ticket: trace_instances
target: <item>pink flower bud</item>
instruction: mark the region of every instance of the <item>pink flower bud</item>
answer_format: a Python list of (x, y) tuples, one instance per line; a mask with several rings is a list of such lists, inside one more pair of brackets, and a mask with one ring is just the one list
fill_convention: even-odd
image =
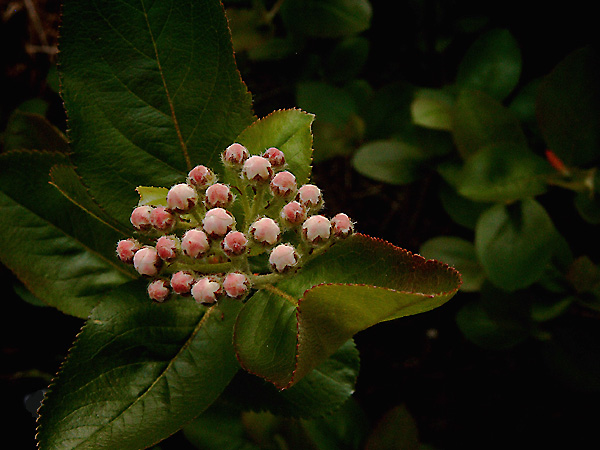
[(180, 244), (178, 239), (174, 236), (161, 236), (156, 243), (156, 249), (159, 256), (162, 260), (169, 262), (174, 260), (177, 256), (177, 250)]
[(135, 254), (141, 247), (138, 241), (130, 238), (130, 239), (121, 240), (118, 242), (116, 251), (118, 256), (120, 260), (126, 263), (132, 263)]
[(280, 244), (271, 251), (269, 258), (269, 263), (273, 269), (280, 273), (285, 271), (296, 265), (298, 262), (298, 255), (293, 246), (288, 244)]
[(276, 243), (280, 236), (280, 229), (276, 222), (273, 219), (266, 217), (256, 220), (250, 227), (249, 232), (253, 239), (260, 243), (272, 245)]
[(196, 165), (188, 174), (187, 182), (191, 185), (196, 187), (200, 189), (205, 188), (210, 185), (214, 183), (216, 179), (215, 174), (211, 170), (206, 167), (202, 165)]
[(167, 205), (169, 209), (178, 212), (188, 212), (197, 202), (198, 198), (195, 189), (187, 184), (181, 184), (173, 185), (167, 194)]
[(191, 292), (193, 297), (198, 303), (207, 305), (212, 304), (216, 302), (217, 298), (221, 291), (221, 287), (219, 283), (209, 277), (203, 277), (196, 282), (192, 287)]
[(178, 294), (183, 295), (189, 294), (191, 289), (194, 282), (194, 276), (190, 272), (184, 271), (178, 271), (171, 276), (170, 284), (174, 292)]
[(335, 237), (344, 238), (352, 234), (354, 230), (352, 222), (346, 214), (342, 213), (339, 213), (331, 219), (332, 230)]
[(157, 302), (162, 302), (166, 300), (170, 293), (169, 285), (167, 281), (160, 279), (158, 279), (151, 282), (148, 286), (147, 290), (149, 297), (153, 300)]
[(297, 201), (292, 201), (287, 204), (282, 208), (280, 216), (285, 222), (291, 225), (296, 225), (302, 223), (306, 219), (307, 215), (306, 208)]
[(326, 240), (329, 239), (331, 232), (331, 223), (327, 218), (321, 215), (315, 215), (308, 218), (304, 223), (302, 227), (302, 236), (310, 243), (317, 244)]
[(148, 230), (151, 226), (151, 222), (150, 218), (153, 208), (150, 206), (139, 206), (134, 209), (131, 215), (130, 220), (132, 224), (136, 229), (141, 230)]
[(205, 232), (200, 229), (196, 228), (187, 231), (184, 235), (181, 242), (181, 247), (184, 253), (188, 256), (192, 258), (198, 258), (204, 255), (210, 248), (210, 244), (207, 236)]
[(229, 256), (240, 255), (246, 252), (247, 244), (247, 239), (245, 235), (241, 232), (237, 231), (230, 231), (225, 237), (222, 242), (222, 248), (225, 253)]
[(216, 183), (210, 186), (209, 186), (206, 192), (206, 198), (205, 202), (206, 206), (210, 208), (219, 207), (223, 208), (229, 205), (233, 200), (233, 195), (230, 190), (229, 186), (220, 183)]
[(270, 189), (274, 196), (283, 197), (287, 196), (295, 192), (297, 188), (295, 176), (291, 172), (283, 171), (276, 174), (272, 180), (270, 184)]
[(250, 286), (250, 282), (246, 276), (246, 275), (240, 272), (232, 272), (227, 274), (223, 282), (223, 287), (226, 293), (229, 297), (236, 298), (242, 297), (244, 295), (249, 291)]
[(150, 215), (150, 220), (153, 227), (158, 230), (163, 231), (168, 231), (174, 226), (175, 222), (175, 217), (171, 211), (164, 207), (160, 206), (153, 209)]
[(322, 198), (320, 189), (316, 186), (311, 184), (305, 184), (299, 188), (297, 193), (296, 200), (297, 200), (308, 209), (315, 209), (322, 206)]
[(252, 156), (244, 162), (243, 168), (242, 172), (243, 176), (249, 180), (257, 182), (263, 182), (268, 181), (271, 177), (273, 173), (269, 160), (263, 157), (259, 156)]
[(159, 257), (157, 253), (155, 248), (151, 247), (143, 247), (135, 253), (133, 260), (135, 270), (141, 275), (150, 276), (156, 276), (160, 268), (162, 261)]
[(234, 166), (241, 166), (249, 157), (249, 153), (247, 149), (242, 145), (238, 143), (233, 143), (223, 152), (222, 157), (223, 162), (227, 165)]
[(235, 222), (234, 217), (229, 212), (222, 208), (217, 207), (207, 211), (203, 220), (203, 228), (209, 236), (223, 236), (231, 230)]
[(285, 156), (283, 152), (275, 147), (271, 147), (264, 152), (262, 156), (268, 159), (270, 163), (273, 167), (282, 167), (285, 163)]

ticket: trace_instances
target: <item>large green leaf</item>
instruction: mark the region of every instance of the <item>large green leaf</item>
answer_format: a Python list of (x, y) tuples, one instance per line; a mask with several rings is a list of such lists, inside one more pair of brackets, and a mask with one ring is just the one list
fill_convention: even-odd
[(168, 186), (182, 180), (193, 165), (200, 163), (217, 168), (220, 153), (253, 119), (250, 96), (241, 80), (234, 61), (230, 36), (220, 2), (184, 0), (103, 0), (92, 2), (69, 1), (64, 4), (60, 58), (62, 93), (68, 116), (75, 164), (91, 193), (110, 214), (126, 224), (132, 207), (137, 203), (136, 187), (140, 185)]
[(117, 229), (90, 214), (72, 203), (50, 184), (49, 173), (52, 167), (59, 165), (69, 171), (69, 159), (62, 153), (22, 151), (2, 154), (0, 158), (0, 222), (3, 231), (0, 235), (0, 261), (11, 269), (35, 296), (66, 313), (85, 318), (98, 300), (98, 296), (129, 280), (135, 279), (138, 275), (118, 260), (114, 252), (116, 242), (125, 236)]
[(180, 299), (158, 304), (148, 299), (142, 282), (133, 282), (122, 287), (107, 297), (94, 311), (83, 329), (43, 403), (38, 437), (40, 450), (93, 449), (136, 449), (149, 447), (172, 434), (207, 408), (218, 396), (239, 369), (231, 345), (233, 323), (242, 304), (227, 298), (209, 310), (190, 299)]
[(272, 287), (261, 297), (256, 296), (246, 303), (238, 318), (234, 338), (238, 358), (245, 369), (266, 379), (279, 388), (288, 388), (300, 380), (327, 358), (356, 333), (380, 322), (431, 310), (443, 304), (456, 293), (460, 285), (459, 273), (440, 262), (425, 259), (385, 242), (362, 235), (356, 235), (331, 247), (328, 252), (310, 262), (297, 274)]

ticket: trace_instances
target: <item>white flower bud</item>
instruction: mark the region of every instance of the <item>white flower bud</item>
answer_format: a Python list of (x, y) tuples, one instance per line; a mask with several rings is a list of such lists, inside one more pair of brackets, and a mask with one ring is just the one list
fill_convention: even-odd
[(271, 245), (275, 244), (278, 240), (280, 236), (280, 229), (276, 222), (273, 219), (266, 217), (259, 219), (252, 224), (249, 229), (249, 233), (252, 238), (258, 242), (265, 244)]
[(299, 202), (309, 210), (313, 210), (318, 209), (323, 205), (323, 201), (320, 189), (316, 186), (311, 184), (305, 184), (299, 188), (296, 198)]
[(229, 212), (222, 208), (217, 207), (207, 211), (203, 220), (203, 228), (209, 236), (218, 236), (220, 237), (226, 235), (232, 228), (235, 223), (235, 219)]
[(315, 215), (308, 218), (304, 223), (302, 227), (302, 235), (310, 244), (318, 244), (329, 239), (331, 232), (331, 223), (327, 218), (321, 215)]
[(120, 260), (126, 263), (132, 263), (135, 254), (141, 247), (140, 243), (134, 239), (125, 239), (118, 242), (116, 251), (118, 256)]
[(181, 242), (181, 247), (184, 253), (188, 256), (192, 258), (198, 258), (204, 255), (210, 248), (210, 244), (208, 238), (206, 234), (203, 230), (196, 228), (187, 231), (184, 235)]
[(246, 276), (246, 275), (240, 272), (232, 272), (227, 274), (223, 282), (223, 287), (226, 293), (230, 297), (235, 298), (239, 298), (245, 295), (249, 291), (250, 287), (250, 282)]
[(264, 152), (262, 156), (267, 159), (268, 159), (271, 165), (278, 168), (285, 165), (285, 156), (283, 152), (275, 147), (271, 147)]
[(132, 224), (136, 229), (141, 230), (148, 230), (151, 226), (151, 221), (150, 219), (153, 208), (150, 206), (139, 206), (134, 209), (131, 215), (130, 220)]
[(217, 301), (217, 297), (221, 291), (221, 287), (219, 283), (213, 279), (209, 277), (200, 278), (192, 287), (191, 293), (196, 302), (198, 303), (207, 305), (215, 303)]
[(290, 225), (297, 225), (301, 223), (306, 219), (307, 215), (306, 208), (297, 201), (292, 201), (285, 205), (282, 209), (280, 215), (284, 222)]
[(177, 251), (180, 244), (178, 238), (174, 236), (161, 236), (156, 243), (156, 249), (159, 256), (163, 260), (169, 262), (174, 260), (177, 256)]
[(222, 157), (223, 163), (227, 165), (235, 167), (240, 166), (249, 158), (249, 153), (247, 149), (242, 145), (238, 143), (233, 143), (223, 152)]
[(234, 197), (230, 190), (229, 186), (220, 183), (216, 183), (208, 187), (206, 191), (206, 196), (205, 203), (208, 208), (221, 207), (223, 208), (228, 206), (232, 202)]
[(268, 159), (260, 156), (252, 156), (244, 162), (242, 173), (245, 178), (251, 181), (260, 182), (264, 182), (268, 181), (271, 177), (273, 173), (271, 165)]
[(271, 181), (270, 186), (271, 191), (274, 196), (281, 197), (285, 197), (294, 193), (297, 189), (296, 180), (295, 176), (291, 172), (283, 171), (276, 174)]
[(135, 270), (141, 275), (150, 276), (156, 276), (160, 268), (162, 261), (159, 257), (157, 253), (155, 248), (151, 247), (143, 247), (135, 253), (133, 260)]
[(178, 271), (172, 275), (170, 282), (171, 287), (176, 294), (185, 295), (189, 294), (193, 283), (194, 283), (194, 277), (191, 272), (183, 271)]
[(171, 211), (164, 207), (160, 206), (153, 209), (150, 215), (150, 219), (152, 226), (156, 229), (160, 231), (168, 231), (172, 229), (175, 223), (175, 217)]
[(158, 279), (151, 282), (148, 286), (147, 290), (149, 297), (153, 300), (157, 302), (162, 302), (166, 300), (170, 293), (169, 285), (167, 281), (160, 279)]
[(229, 256), (240, 255), (246, 253), (247, 243), (247, 239), (245, 235), (241, 232), (237, 231), (230, 231), (224, 238), (222, 242), (222, 248), (225, 253)]
[(187, 184), (176, 184), (168, 191), (166, 200), (168, 208), (177, 212), (188, 212), (197, 202), (198, 198), (195, 189)]
[(216, 176), (211, 170), (206, 167), (202, 165), (196, 165), (188, 174), (187, 183), (200, 189), (206, 188), (208, 186), (212, 184), (216, 181)]
[(342, 213), (339, 213), (331, 219), (332, 231), (334, 236), (338, 237), (343, 238), (347, 237), (353, 233), (354, 229), (352, 222), (346, 214)]
[(293, 246), (289, 244), (280, 244), (271, 251), (269, 258), (269, 263), (273, 269), (280, 273), (285, 271), (295, 266), (298, 262), (298, 255)]

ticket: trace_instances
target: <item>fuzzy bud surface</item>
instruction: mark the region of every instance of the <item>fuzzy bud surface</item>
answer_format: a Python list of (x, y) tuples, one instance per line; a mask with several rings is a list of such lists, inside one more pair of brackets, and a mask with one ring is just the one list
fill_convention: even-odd
[(283, 171), (276, 174), (271, 181), (270, 186), (271, 191), (274, 196), (281, 197), (285, 197), (295, 192), (297, 188), (296, 179), (292, 173), (288, 171)]
[(332, 231), (334, 236), (344, 238), (348, 236), (353, 233), (353, 225), (351, 220), (345, 213), (339, 213), (331, 219)]
[(230, 190), (229, 186), (219, 183), (215, 183), (207, 188), (206, 193), (206, 198), (205, 202), (207, 207), (211, 208), (218, 207), (225, 207), (229, 205), (233, 200), (233, 195)]
[(228, 165), (235, 166), (241, 166), (249, 157), (249, 153), (247, 149), (242, 145), (238, 143), (233, 143), (223, 152), (222, 157), (224, 163)]
[(226, 235), (232, 228), (235, 222), (234, 217), (229, 212), (222, 208), (218, 207), (207, 211), (202, 223), (204, 229), (209, 236), (218, 236), (220, 237)]
[(271, 147), (264, 152), (262, 156), (268, 159), (270, 163), (273, 167), (282, 167), (285, 163), (285, 154), (280, 150), (275, 147)]
[(177, 249), (179, 245), (178, 239), (174, 236), (161, 236), (157, 241), (156, 245), (156, 249), (159, 256), (162, 260), (169, 262), (174, 260), (177, 256)]
[(195, 189), (187, 184), (182, 183), (171, 187), (167, 194), (167, 205), (169, 209), (178, 212), (185, 212), (190, 210), (197, 202), (198, 198)]
[(315, 215), (308, 218), (304, 223), (302, 227), (302, 235), (310, 244), (317, 244), (330, 238), (331, 232), (331, 223), (327, 218), (321, 215)]
[(266, 217), (256, 220), (250, 227), (249, 232), (253, 239), (260, 243), (272, 245), (276, 243), (280, 236), (280, 229), (276, 222), (273, 219)]
[(137, 240), (129, 238), (131, 239), (125, 239), (118, 242), (116, 251), (118, 256), (120, 260), (126, 263), (132, 263), (135, 253), (142, 247)]
[(271, 177), (273, 173), (270, 161), (263, 157), (254, 155), (256, 156), (252, 156), (247, 160), (244, 163), (242, 172), (243, 176), (249, 180), (257, 182), (263, 182), (268, 181)]
[(174, 292), (181, 295), (185, 295), (189, 293), (194, 282), (194, 276), (190, 272), (184, 271), (178, 271), (172, 275), (170, 282), (172, 288)]
[(296, 198), (300, 203), (308, 209), (316, 209), (322, 205), (322, 197), (320, 189), (316, 186), (311, 184), (305, 184), (299, 188)]
[(280, 244), (271, 251), (269, 258), (269, 263), (274, 270), (281, 273), (294, 266), (298, 263), (298, 255), (295, 250), (293, 246), (289, 244)]
[(196, 165), (188, 174), (187, 180), (189, 184), (197, 187), (198, 188), (204, 188), (209, 185), (214, 183), (216, 178), (214, 174), (211, 170), (206, 167), (202, 165)]
[(148, 286), (147, 290), (149, 297), (153, 300), (157, 302), (162, 302), (166, 300), (170, 293), (169, 285), (166, 281), (161, 279), (158, 279), (151, 282)]
[(206, 253), (210, 248), (210, 244), (207, 236), (205, 232), (200, 229), (196, 228), (187, 231), (184, 235), (181, 242), (181, 247), (184, 253), (188, 256), (192, 258), (196, 258), (200, 257)]
[(236, 298), (242, 297), (244, 295), (248, 292), (250, 286), (250, 282), (246, 276), (246, 275), (240, 272), (232, 272), (227, 274), (223, 282), (223, 287), (226, 293), (229, 297)]
[(230, 231), (224, 238), (222, 242), (222, 248), (225, 253), (229, 256), (233, 256), (242, 255), (246, 250), (248, 241), (246, 237), (242, 232), (236, 231)]
[(148, 230), (151, 226), (151, 215), (153, 208), (149, 206), (139, 206), (134, 209), (130, 217), (130, 221), (135, 228), (139, 230)]
[(150, 276), (155, 276), (157, 275), (162, 262), (157, 253), (154, 247), (143, 247), (135, 253), (133, 260), (135, 270), (141, 275)]
[(209, 277), (200, 278), (192, 287), (191, 293), (196, 302), (203, 304), (212, 304), (216, 302), (221, 289), (220, 285), (217, 281), (213, 280)]
[(162, 231), (166, 231), (170, 230), (173, 226), (175, 222), (175, 216), (165, 207), (160, 206), (153, 209), (150, 216), (150, 220), (153, 227), (158, 230)]
[(306, 208), (297, 201), (292, 201), (287, 204), (282, 208), (280, 216), (285, 222), (291, 225), (297, 225), (305, 221), (307, 215)]

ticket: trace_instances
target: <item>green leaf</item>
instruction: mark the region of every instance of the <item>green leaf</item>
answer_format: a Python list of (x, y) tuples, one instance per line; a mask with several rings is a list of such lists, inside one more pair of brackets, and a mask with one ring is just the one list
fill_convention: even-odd
[(466, 158), (487, 146), (503, 143), (512, 144), (522, 147), (526, 147), (528, 143), (518, 120), (510, 110), (488, 95), (479, 91), (463, 90), (459, 95), (452, 113), (452, 135), (461, 157)]
[(478, 261), (473, 243), (459, 237), (447, 236), (438, 236), (423, 243), (420, 249), (420, 253), (424, 258), (440, 260), (457, 269), (461, 274), (463, 283), (460, 290), (470, 292), (479, 290), (485, 279), (485, 273)]
[(378, 140), (369, 142), (358, 149), (352, 159), (352, 164), (355, 170), (361, 174), (375, 180), (391, 184), (408, 184), (420, 178), (424, 174), (423, 165), (430, 158), (421, 148), (402, 142), (395, 140)]
[(159, 304), (150, 301), (145, 292), (145, 282), (136, 282), (124, 286), (109, 296), (95, 309), (83, 329), (43, 403), (38, 437), (40, 449), (136, 449), (149, 447), (172, 434), (207, 408), (219, 395), (239, 369), (231, 345), (233, 323), (241, 306), (237, 301), (225, 299), (209, 309), (200, 306), (190, 299), (178, 299)]
[[(234, 343), (238, 357), (243, 368), (266, 379), (279, 388), (289, 388), (325, 360), (356, 333), (380, 322), (428, 311), (445, 303), (456, 293), (460, 285), (460, 276), (456, 271), (436, 261), (430, 261), (385, 242), (362, 235), (356, 235), (335, 245), (324, 254), (306, 264), (298, 274), (279, 283), (268, 291), (269, 299), (251, 298), (241, 311), (236, 324)], [(279, 296), (279, 301), (268, 301)]]
[(396, 82), (378, 89), (366, 105), (363, 113), (366, 125), (366, 130), (367, 136), (370, 140), (381, 139), (386, 139), (408, 128), (413, 127), (411, 116), (410, 106), (413, 100), (416, 88), (408, 83), (404, 82)]
[(475, 232), (475, 246), (478, 257), (489, 279), (497, 286), (509, 291), (513, 291), (527, 287), (540, 279), (552, 257), (558, 241), (559, 235), (545, 209), (533, 199), (525, 199), (519, 203), (508, 206), (500, 204), (493, 206), (481, 215), (478, 221)]
[(372, 9), (368, 0), (286, 0), (281, 7), (281, 14), (287, 28), (295, 33), (311, 37), (326, 38), (337, 38), (356, 34), (366, 30), (370, 27)]
[(548, 147), (568, 166), (585, 166), (598, 159), (600, 155), (600, 99), (600, 87), (598, 83), (600, 76), (600, 57), (597, 51), (589, 46), (578, 50), (567, 56), (541, 83), (537, 99), (536, 112), (540, 129)]
[(521, 53), (517, 42), (508, 30), (500, 29), (494, 29), (479, 37), (468, 50), (458, 68), (456, 83), (461, 90), (465, 88), (485, 92), (497, 100), (502, 100), (508, 96), (516, 86), (519, 80), (521, 72)]
[(341, 40), (333, 49), (324, 63), (324, 67), (327, 78), (335, 82), (348, 82), (356, 78), (362, 70), (367, 62), (369, 53), (369, 39), (359, 36), (352, 36)]
[(316, 115), (316, 122), (325, 121), (340, 127), (347, 123), (351, 116), (357, 112), (357, 107), (350, 93), (343, 89), (323, 82), (313, 81), (299, 82), (296, 91), (296, 96), (299, 107), (305, 110), (310, 111)]
[(3, 134), (3, 150), (6, 151), (27, 149), (34, 150), (45, 150), (61, 152), (68, 152), (69, 148), (66, 138), (63, 133), (54, 126), (42, 115), (16, 110), (11, 114)]
[(466, 160), (458, 185), (458, 193), (471, 200), (482, 202), (508, 202), (539, 195), (546, 191), (546, 176), (553, 171), (547, 161), (533, 153), (528, 147), (524, 147), (509, 143), (498, 143), (481, 148), (478, 152), (472, 155)]
[(420, 450), (417, 424), (405, 405), (400, 405), (387, 412), (379, 421), (370, 435), (365, 446), (365, 450)]
[(60, 48), (60, 66), (62, 93), (69, 120), (74, 163), (92, 195), (106, 211), (127, 225), (131, 210), (138, 200), (135, 188), (140, 185), (169, 186), (184, 179), (187, 172), (194, 165), (201, 163), (219, 170), (221, 152), (247, 126), (254, 120), (251, 110), (251, 98), (235, 66), (230, 35), (220, 2), (125, 0), (97, 2), (66, 2), (63, 9)]
[(68, 314), (86, 318), (100, 295), (138, 276), (134, 271), (120, 262), (114, 252), (116, 242), (124, 236), (121, 232), (75, 205), (50, 184), (49, 173), (52, 166), (69, 164), (68, 158), (62, 153), (23, 151), (1, 154), (0, 161), (3, 169), (0, 173), (0, 221), (3, 231), (0, 235), (0, 261), (9, 267), (34, 295), (48, 304)]
[(451, 110), (454, 99), (446, 93), (440, 90), (424, 89), (420, 89), (415, 93), (415, 97), (411, 105), (412, 122), (420, 126), (433, 129), (440, 130), (450, 131), (452, 127), (451, 124)]
[(443, 208), (453, 221), (469, 229), (474, 230), (479, 217), (484, 211), (488, 209), (490, 205), (485, 203), (471, 201), (462, 196), (457, 194), (455, 188), (445, 182), (441, 187), (439, 194)]

